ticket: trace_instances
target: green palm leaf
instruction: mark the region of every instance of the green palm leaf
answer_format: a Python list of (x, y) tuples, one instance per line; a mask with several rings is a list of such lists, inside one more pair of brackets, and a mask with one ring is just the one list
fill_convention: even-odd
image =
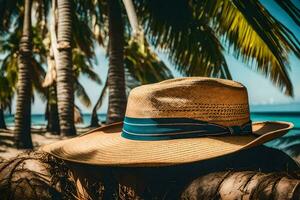
[[(231, 78), (225, 59), (223, 55), (225, 50), (247, 63), (254, 63), (254, 70), (261, 72), (273, 82), (278, 87), (288, 95), (293, 96), (293, 87), (287, 72), (289, 68), (288, 53), (293, 52), (296, 56), (300, 57), (300, 43), (292, 32), (275, 18), (257, 1), (252, 0), (248, 1), (236, 0), (231, 1), (227, 0), (220, 0), (212, 1), (206, 0), (202, 1), (194, 0), (190, 1), (176, 0), (173, 1), (169, 0), (162, 1), (156, 0), (145, 0), (141, 1), (136, 1), (137, 10), (147, 33), (150, 34), (150, 40), (152, 44), (167, 53), (169, 57), (179, 71), (184, 75), (190, 76), (195, 75)], [(299, 22), (300, 10), (289, 1), (278, 3), (297, 24)], [(226, 44), (226, 49), (222, 48), (222, 44)]]
[(143, 43), (144, 47), (137, 41), (133, 39), (125, 46), (125, 53), (124, 51), (125, 60), (124, 60), (126, 72), (129, 76), (128, 75), (126, 81), (128, 86), (133, 87), (138, 85), (158, 82), (163, 80), (168, 79), (173, 77), (171, 72), (168, 68), (158, 57), (150, 48), (146, 40), (145, 39)]
[(75, 79), (74, 82), (74, 89), (76, 97), (77, 97), (84, 106), (89, 107), (91, 105), (91, 101), (85, 89), (77, 79)]
[(150, 42), (156, 47), (167, 54), (171, 61), (176, 65), (176, 69), (184, 75), (191, 76), (209, 76), (222, 77), (231, 79), (231, 76), (227, 67), (225, 59), (223, 55), (223, 48), (211, 27), (209, 27), (207, 21), (197, 19), (194, 17), (193, 10), (188, 1), (177, 0), (173, 1), (169, 0), (161, 1), (156, 0), (152, 1), (145, 0), (136, 3), (138, 10), (137, 10), (142, 22), (145, 27), (145, 32), (150, 35)]
[(296, 24), (300, 27), (300, 9), (295, 6), (291, 0), (283, 0), (285, 1), (279, 0), (275, 0), (278, 5), (289, 15)]
[[(297, 55), (299, 55), (299, 48), (293, 42), (299, 43), (294, 37), (293, 35), (286, 31), (286, 28), (267, 12), (259, 2), (255, 1), (247, 1), (247, 2), (235, 0), (233, 1), (216, 1), (214, 5), (208, 1), (202, 5), (204, 10), (208, 11), (208, 16), (212, 19), (211, 26), (216, 30), (220, 37), (224, 36), (224, 40), (228, 45), (228, 51), (233, 53), (238, 58), (242, 58), (243, 61), (249, 63), (254, 61), (256, 68), (254, 69), (261, 72), (273, 82), (278, 87), (284, 91), (288, 95), (293, 96), (293, 87), (288, 75), (287, 70), (289, 69), (288, 54), (291, 50)], [(201, 13), (198, 13), (198, 17), (202, 17)]]

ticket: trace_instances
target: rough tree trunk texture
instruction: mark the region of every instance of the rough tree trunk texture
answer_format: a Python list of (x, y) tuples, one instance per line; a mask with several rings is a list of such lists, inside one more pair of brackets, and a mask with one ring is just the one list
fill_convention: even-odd
[(125, 79), (125, 73), (123, 59), (124, 61), (124, 28), (122, 20), (120, 2), (117, 0), (108, 0), (108, 8), (109, 30), (109, 65), (108, 78), (109, 98), (107, 120), (107, 124), (117, 122), (123, 120), (125, 114), (126, 106), (127, 98), (126, 100)]
[[(273, 159), (277, 159), (274, 153), (266, 152), (270, 158), (265, 160), (265, 166), (259, 161), (253, 168), (271, 172), (247, 171), (248, 170), (240, 171), (207, 172), (204, 168), (210, 168), (216, 164), (215, 161), (199, 162), (199, 164), (192, 164), (161, 168), (120, 168), (114, 167), (108, 168), (91, 165), (78, 164), (72, 163), (66, 163), (48, 154), (37, 152), (26, 153), (19, 156), (8, 161), (0, 162), (0, 188), (1, 200), (28, 199), (80, 199), (85, 200), (96, 199), (170, 199), (240, 199), (264, 199), (285, 200), (300, 199), (300, 182), (299, 171), (289, 171), (296, 168), (284, 168), (283, 166), (286, 164), (294, 165), (292, 160), (288, 161), (283, 155), (278, 154), (278, 161), (272, 162)], [(253, 158), (258, 156), (256, 154), (243, 160), (235, 154), (235, 162), (253, 162)], [(215, 159), (218, 163), (217, 169), (228, 168), (228, 163), (221, 167), (224, 163), (222, 159)], [(246, 163), (242, 164), (236, 163), (236, 170), (240, 170)], [(230, 162), (234, 162), (231, 158), (225, 157)], [(285, 163), (280, 166), (279, 160)], [(247, 155), (247, 153), (242, 153), (241, 156)], [(286, 169), (289, 173), (283, 172)]]
[(57, 200), (61, 199), (70, 200), (75, 200), (74, 194), (76, 194), (75, 183), (70, 179), (69, 171), (63, 162), (47, 154), (39, 152), (28, 152), (20, 155), (10, 160), (0, 162), (0, 199), (3, 200), (41, 200), (39, 199), (48, 200), (52, 199)]
[(293, 200), (300, 199), (300, 177), (296, 179), (286, 174), (275, 173), (271, 173), (267, 174), (258, 172), (248, 171), (243, 172), (224, 172), (212, 173), (205, 176), (200, 177), (192, 182), (184, 191), (181, 196), (181, 198), (186, 200), (209, 199), (241, 199), (245, 200), (260, 199), (287, 200)]
[(47, 127), (47, 132), (51, 133), (52, 134), (59, 135), (60, 133), (59, 124), (58, 109), (56, 95), (56, 85), (54, 84), (49, 87), (49, 95), (47, 107), (47, 122), (48, 120)]
[(0, 129), (7, 129), (5, 121), (4, 112), (4, 110), (0, 108)]
[(57, 65), (57, 93), (58, 107), (60, 126), (60, 130), (62, 135), (75, 135), (76, 131), (74, 123), (74, 90), (73, 86), (72, 59), (72, 51), (71, 47), (72, 35), (72, 19), (71, 0), (57, 0), (58, 6), (57, 5), (58, 12), (58, 21), (57, 40), (58, 44), (57, 47), (59, 51), (59, 57)]
[(32, 142), (31, 135), (31, 96), (32, 92), (31, 83), (31, 65), (30, 65), (32, 54), (32, 46), (31, 23), (31, 10), (32, 0), (25, 0), (25, 9), (22, 35), (19, 47), (18, 70), (18, 78), (17, 97), (15, 119), (15, 130), (14, 130), (16, 138), (16, 146), (19, 148), (33, 148)]
[(103, 100), (107, 92), (108, 83), (108, 79), (106, 79), (105, 83), (102, 90), (98, 100), (97, 101), (92, 111), (91, 122), (90, 127), (99, 127), (99, 121), (97, 113), (97, 111), (101, 106), (103, 102)]
[[(88, 196), (92, 199), (99, 199), (103, 198), (96, 193), (94, 186), (102, 183), (104, 189), (104, 193), (98, 193), (106, 197), (103, 199), (112, 199), (117, 196), (121, 199), (172, 199), (188, 198), (180, 193), (186, 194), (189, 190), (189, 186), (193, 181), (210, 174), (213, 176), (219, 177), (217, 172), (222, 172), (225, 176), (230, 170), (230, 173), (248, 175), (250, 170), (255, 174), (265, 174), (268, 181), (274, 181), (273, 175), (278, 175), (278, 177), (289, 177), (286, 172), (290, 174), (299, 171), (299, 167), (294, 160), (281, 151), (263, 146), (260, 146), (217, 158), (200, 162), (176, 166), (155, 168), (128, 168), (124, 167), (120, 168), (101, 168), (96, 166), (71, 163), (67, 163), (75, 175), (77, 182), (80, 182), (82, 187), (82, 196)], [(226, 188), (228, 193), (239, 194), (240, 192), (239, 188), (233, 187)], [(268, 189), (266, 185), (259, 185), (262, 183), (266, 183), (254, 178), (258, 181), (254, 183), (258, 187)], [(208, 193), (212, 193), (216, 194), (217, 188), (208, 188), (203, 189)], [(299, 177), (295, 174), (294, 179), (288, 180), (293, 188), (296, 178), (299, 183)], [(262, 196), (263, 191), (258, 191)], [(203, 197), (199, 199), (211, 199)], [(194, 198), (191, 193), (190, 199)], [(232, 181), (233, 176), (228, 179)]]
[(91, 117), (91, 120), (90, 127), (99, 127), (100, 126), (98, 117), (97, 112), (93, 110)]

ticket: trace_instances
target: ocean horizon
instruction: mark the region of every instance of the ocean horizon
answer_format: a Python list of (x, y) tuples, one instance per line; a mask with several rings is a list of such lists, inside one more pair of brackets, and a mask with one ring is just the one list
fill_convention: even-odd
[[(291, 122), (295, 125), (292, 131), (290, 131), (288, 135), (300, 134), (300, 102), (292, 102), (294, 103), (276, 104), (260, 104), (256, 105), (254, 104), (250, 105), (250, 110), (251, 118), (252, 122), (265, 121), (284, 121)], [(32, 125), (34, 127), (43, 127), (47, 125), (47, 121), (43, 113), (34, 113), (31, 115)], [(75, 125), (75, 126), (80, 128), (89, 126), (91, 121), (91, 113), (82, 113), (83, 122)], [(8, 127), (14, 127), (14, 114), (5, 113), (5, 122)], [(97, 113), (100, 122), (106, 122), (106, 113)]]
[[(293, 103), (289, 104), (277, 104), (255, 105), (250, 105), (251, 117), (252, 122), (265, 121), (284, 121), (291, 122), (294, 124), (294, 128), (286, 135), (292, 136), (290, 135), (300, 135), (300, 103)], [(32, 114), (31, 117), (33, 127), (44, 127), (48, 124), (44, 114)], [(82, 113), (83, 122), (75, 126), (81, 128), (90, 126), (91, 118), (91, 113)], [(5, 113), (5, 121), (8, 127), (14, 127), (14, 114), (9, 114)], [(106, 113), (98, 113), (99, 121), (104, 122), (106, 121)]]
[[(252, 111), (251, 114), (251, 119), (253, 122), (262, 121), (286, 121), (291, 122), (295, 125), (294, 126), (293, 130), (300, 132), (300, 111)], [(44, 114), (33, 114), (31, 115), (32, 125), (35, 126), (46, 126), (47, 122), (47, 121)], [(83, 123), (76, 124), (76, 126), (81, 127), (86, 127), (90, 125), (91, 118), (91, 114), (89, 113), (83, 113), (82, 115), (83, 119)], [(10, 127), (14, 126), (14, 114), (5, 114), (5, 121), (8, 127)], [(106, 114), (104, 113), (100, 113), (99, 112), (98, 117), (101, 122), (105, 122), (106, 120)]]
[[(264, 109), (262, 112), (262, 110), (252, 111), (251, 114), (251, 118), (252, 122), (265, 121), (285, 121), (294, 123), (294, 128), (288, 132), (288, 133), (281, 137), (266, 143), (267, 146), (272, 147), (279, 149), (284, 149), (291, 145), (299, 143), (300, 129), (300, 111), (288, 111), (280, 110), (282, 111), (274, 110), (273, 111)], [(32, 114), (31, 118), (32, 120), (32, 127), (37, 128), (42, 128), (46, 126), (47, 122), (45, 118), (44, 114)], [(84, 128), (90, 126), (91, 114), (89, 113), (82, 114), (83, 119), (83, 123), (77, 124), (76, 125), (77, 128)], [(8, 127), (13, 128), (14, 124), (14, 114), (5, 114), (5, 120)], [(98, 117), (101, 122), (105, 122), (106, 118), (106, 113), (98, 113)], [(288, 140), (290, 142), (284, 142)]]

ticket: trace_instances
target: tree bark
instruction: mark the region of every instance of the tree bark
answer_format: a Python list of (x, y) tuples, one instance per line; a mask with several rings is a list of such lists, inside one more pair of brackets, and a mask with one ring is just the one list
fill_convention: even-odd
[(267, 174), (258, 172), (248, 171), (242, 172), (218, 172), (209, 174), (198, 178), (191, 183), (185, 190), (182, 194), (181, 199), (189, 200), (200, 199), (243, 199), (247, 200), (254, 199), (268, 199), (279, 200), (283, 199), (287, 200), (300, 199), (300, 179), (293, 178), (282, 173), (271, 173)]
[(31, 85), (31, 70), (30, 61), (32, 58), (32, 46), (31, 23), (31, 10), (32, 0), (25, 0), (25, 9), (23, 25), (23, 30), (19, 48), (18, 69), (18, 80), (17, 97), (15, 119), (15, 130), (14, 130), (16, 138), (16, 146), (19, 148), (32, 148), (33, 146), (31, 136), (31, 98), (32, 92)]
[(55, 103), (49, 103), (48, 106), (48, 117), (47, 132), (50, 132), (51, 134), (58, 135), (60, 134), (59, 123), (58, 111), (57, 104)]
[[(50, 155), (40, 152), (25, 153), (8, 161), (0, 161), (0, 189), (1, 199), (117, 199), (226, 199), (270, 199), (279, 200), (283, 199), (290, 200), (300, 198), (300, 179), (299, 168), (292, 159), (282, 154), (277, 150), (266, 149), (266, 146), (255, 150), (247, 150), (241, 154), (234, 153), (234, 159), (227, 156), (221, 159), (217, 158), (212, 161), (205, 161), (198, 163), (160, 168), (151, 167), (149, 168), (124, 168), (102, 167), (97, 166), (71, 162), (65, 162)], [(255, 163), (258, 154), (252, 153), (264, 152), (262, 162)], [(215, 169), (224, 169), (229, 167), (232, 169), (218, 172), (214, 172)], [(255, 171), (241, 170), (245, 165)], [(249, 153), (254, 154), (250, 158), (242, 156), (249, 155)], [(223, 161), (228, 159), (229, 157), (229, 164)], [(262, 168), (262, 173), (257, 170)], [(248, 166), (252, 162), (253, 167)], [(278, 160), (273, 163), (273, 159)], [(231, 168), (231, 165), (237, 168)]]
[(97, 114), (97, 112), (93, 110), (91, 117), (91, 120), (90, 127), (99, 127), (100, 126), (99, 121)]
[(58, 110), (56, 94), (56, 84), (52, 83), (54, 84), (49, 87), (49, 94), (47, 106), (47, 114), (46, 112), (47, 118), (47, 122), (48, 120), (47, 127), (47, 132), (50, 132), (51, 134), (58, 135), (60, 134), (59, 119), (58, 114)]
[(0, 110), (0, 129), (7, 129), (5, 121), (4, 112), (4, 111), (1, 107)]
[(117, 122), (123, 120), (125, 114), (126, 106), (127, 98), (126, 100), (125, 80), (125, 76), (123, 59), (124, 55), (124, 30), (122, 19), (120, 3), (118, 0), (108, 0), (108, 8), (109, 30), (109, 67), (108, 78), (109, 98), (107, 120), (107, 124)]
[(29, 152), (27, 153), (21, 154), (9, 160), (0, 162), (0, 194), (1, 200), (41, 200), (39, 199), (48, 200), (61, 199), (75, 200), (74, 194), (76, 193), (75, 184), (71, 179), (69, 169), (65, 165), (63, 161), (56, 159), (48, 154), (37, 152)]
[(91, 119), (91, 125), (89, 126), (94, 127), (98, 127), (99, 125), (99, 121), (97, 113), (97, 111), (101, 106), (103, 102), (103, 100), (106, 94), (108, 85), (108, 79), (106, 79), (106, 80), (101, 93), (98, 100), (97, 101), (93, 109)]
[(71, 47), (72, 33), (72, 19), (71, 0), (58, 0), (58, 39), (58, 43), (57, 47), (59, 51), (59, 57), (57, 65), (57, 90), (58, 110), (59, 114), (60, 130), (62, 135), (75, 135), (76, 131), (74, 123), (74, 91), (73, 84), (72, 61), (72, 51)]

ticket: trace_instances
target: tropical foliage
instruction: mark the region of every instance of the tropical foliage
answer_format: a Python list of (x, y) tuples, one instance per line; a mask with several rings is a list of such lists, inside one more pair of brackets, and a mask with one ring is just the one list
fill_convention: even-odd
[[(293, 95), (293, 88), (287, 72), (289, 68), (288, 53), (293, 52), (296, 56), (300, 57), (300, 43), (290, 30), (270, 14), (262, 5), (259, 1), (225, 0), (210, 1), (206, 0), (201, 1), (191, 0), (193, 1), (171, 0), (162, 1), (156, 0), (143, 0), (141, 1), (136, 1), (138, 15), (144, 25), (146, 34), (149, 36), (151, 43), (157, 48), (166, 53), (176, 66), (179, 71), (185, 75), (192, 75), (213, 76), (231, 78), (224, 55), (225, 50), (244, 62), (252, 63), (256, 70), (262, 73), (271, 80), (274, 84), (280, 88), (288, 95)], [(288, 0), (289, 8), (284, 10), (294, 18), (300, 14), (299, 9)]]
[[(144, 41), (142, 42), (138, 42), (135, 37), (131, 39), (126, 39), (126, 44), (124, 50), (124, 57), (125, 77), (126, 89), (127, 93), (133, 88), (140, 85), (145, 84), (153, 83), (168, 79), (173, 77), (173, 76), (170, 70), (159, 58), (150, 48), (150, 47), (146, 40), (143, 37)], [(101, 93), (93, 109), (92, 114), (91, 127), (98, 126), (97, 110), (101, 107), (105, 97), (108, 92), (107, 80), (106, 80)]]
[[(205, 76), (218, 77), (232, 79), (225, 57), (226, 51), (244, 62), (251, 64), (255, 70), (263, 74), (267, 77), (278, 87), (288, 95), (293, 97), (293, 87), (287, 72), (289, 70), (288, 53), (292, 52), (299, 57), (299, 42), (295, 36), (263, 7), (260, 2), (254, 1), (249, 2), (220, 0), (216, 1), (184, 1), (180, 0), (170, 1), (160, 1), (156, 0), (152, 1), (145, 0), (143, 1), (135, 1), (138, 15), (150, 43), (160, 51), (167, 54), (177, 70), (184, 76)], [(281, 3), (282, 8), (295, 20), (299, 11), (289, 0), (286, 4)], [(129, 13), (129, 17), (136, 14)], [(125, 19), (125, 26), (129, 25)], [(140, 73), (135, 71), (135, 76)], [(265, 27), (268, 27), (268, 31), (265, 31)]]
[[(31, 57), (30, 62), (32, 69), (32, 86), (44, 100), (47, 99), (48, 104), (57, 107), (56, 94), (56, 89), (53, 96), (53, 90), (42, 87), (45, 76), (45, 72), (44, 67), (49, 57), (49, 31), (47, 27), (47, 18), (49, 6), (47, 1), (39, 2), (34, 1), (33, 5), (37, 20), (32, 28), (33, 48), (34, 56)], [(10, 2), (6, 2), (5, 6), (12, 9), (6, 9), (3, 14), (5, 19), (1, 25), (2, 34), (0, 48), (1, 46), (1, 52), (5, 54), (0, 64), (1, 76), (10, 81), (10, 85), (5, 86), (10, 86), (11, 90), (15, 92), (18, 75), (17, 73), (18, 67), (17, 59), (19, 54), (19, 43), (21, 35), (23, 14), (24, 5), (16, 3), (20, 6), (18, 7), (14, 6), (10, 7)], [(78, 77), (82, 75), (86, 75), (90, 78), (100, 84), (100, 80), (98, 76), (94, 71), (91, 64), (91, 60), (94, 55), (92, 38), (88, 33), (92, 34), (92, 31), (88, 32), (87, 26), (78, 15), (73, 15), (75, 23), (80, 24), (81, 29), (74, 28), (74, 35), (73, 40), (75, 44), (75, 48), (73, 50), (73, 74), (76, 79), (74, 85), (75, 94), (85, 106), (90, 106), (91, 102), (82, 84), (78, 81)], [(14, 21), (9, 26), (5, 24), (7, 20)], [(12, 98), (6, 97), (5, 101), (9, 101), (11, 105)], [(1, 102), (4, 102), (2, 95)], [(48, 123), (52, 121), (48, 119)], [(32, 94), (32, 101), (34, 98)], [(48, 113), (49, 109), (45, 112)], [(80, 30), (86, 30), (84, 32)], [(2, 106), (5, 103), (1, 103)]]
[[(48, 123), (55, 116), (60, 115), (60, 128), (63, 135), (75, 134), (74, 121), (74, 95), (86, 106), (90, 106), (91, 102), (83, 86), (79, 81), (80, 75), (85, 75), (94, 81), (100, 84), (100, 79), (92, 67), (95, 54), (95, 43), (106, 49), (109, 60), (109, 71), (103, 90), (93, 110), (94, 117), (106, 93), (109, 94), (108, 123), (119, 121), (124, 117), (126, 101), (126, 94), (131, 88), (141, 84), (150, 83), (173, 77), (171, 72), (157, 56), (154, 51), (159, 51), (166, 54), (177, 70), (184, 76), (207, 76), (231, 79), (231, 74), (228, 68), (225, 55), (230, 53), (267, 77), (287, 95), (293, 96), (293, 87), (288, 75), (289, 65), (288, 56), (292, 53), (300, 57), (300, 43), (296, 36), (283, 24), (274, 17), (259, 1), (225, 0), (210, 1), (206, 0), (160, 0), (134, 0), (137, 16), (135, 27), (140, 25), (142, 34), (140, 38), (131, 37), (135, 30), (131, 30), (122, 2), (118, 0), (97, 1), (67, 0), (40, 1), (32, 0), (32, 9), (34, 13), (35, 19), (30, 31), (32, 35), (32, 56), (27, 57), (26, 62), (32, 69), (30, 88), (31, 94), (38, 93), (47, 103), (47, 112)], [(0, 7), (0, 30), (1, 40), (0, 49), (4, 54), (0, 64), (0, 82), (9, 83), (5, 87), (6, 92), (0, 92), (0, 112), (9, 109), (13, 98), (17, 90), (23, 91), (17, 83), (20, 78), (18, 59), (20, 52), (24, 15), (24, 1), (16, 0), (3, 0)], [(300, 11), (290, 0), (282, 1), (276, 0), (277, 5), (283, 9), (297, 25), (299, 25)], [(48, 66), (47, 74), (45, 79), (45, 66)], [(58, 49), (59, 57), (55, 56)], [(53, 41), (53, 36), (58, 38)], [(19, 118), (24, 120), (24, 116)], [(54, 118), (58, 123), (58, 118)], [(54, 65), (50, 66), (51, 61)]]

